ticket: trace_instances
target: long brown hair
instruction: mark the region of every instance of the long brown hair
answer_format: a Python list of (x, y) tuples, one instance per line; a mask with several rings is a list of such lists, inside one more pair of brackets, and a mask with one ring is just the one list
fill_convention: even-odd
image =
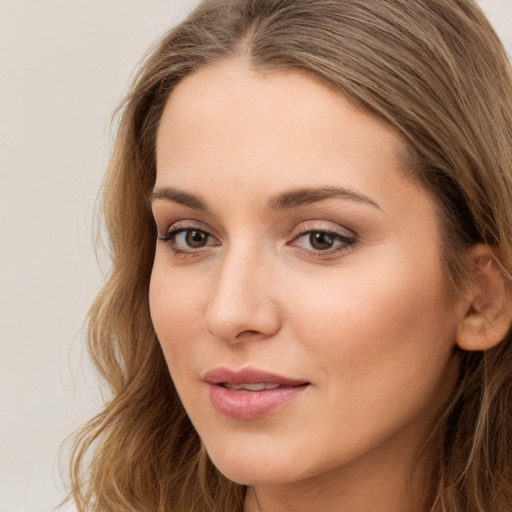
[[(155, 137), (164, 105), (176, 84), (202, 66), (227, 59), (242, 59), (258, 70), (299, 69), (323, 80), (402, 132), (409, 172), (430, 192), (438, 207), (446, 272), (458, 288), (466, 277), (461, 251), (477, 242), (499, 248), (500, 266), (510, 285), (512, 271), (512, 73), (506, 53), (483, 14), (472, 0), (212, 0), (203, 2), (186, 20), (168, 33), (148, 56), (120, 110), (119, 131), (104, 187), (103, 211), (110, 242), (112, 265), (110, 276), (89, 313), (89, 352), (111, 395), (103, 410), (76, 435), (72, 459), (70, 496), (80, 512), (129, 512), (240, 511), (243, 507), (244, 488), (227, 480), (211, 465), (173, 387), (149, 314), (148, 291), (155, 241), (155, 230), (146, 199), (155, 182)], [(430, 483), (432, 512), (503, 512), (512, 510), (512, 344), (509, 336), (495, 348), (484, 352), (461, 352), (461, 374), (453, 395), (428, 444), (435, 455), (436, 465)]]

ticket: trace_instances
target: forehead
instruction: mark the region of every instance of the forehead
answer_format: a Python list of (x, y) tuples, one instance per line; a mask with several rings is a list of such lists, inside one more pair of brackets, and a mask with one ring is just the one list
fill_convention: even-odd
[[(180, 82), (169, 98), (160, 122), (157, 140), (157, 185), (175, 185), (218, 189), (226, 180), (239, 187), (250, 187), (254, 196), (259, 190), (267, 194), (293, 186), (338, 186), (363, 189), (371, 196), (373, 188), (391, 191), (397, 184), (387, 176), (391, 171), (403, 186), (412, 184), (404, 175), (403, 140), (398, 131), (379, 118), (362, 109), (340, 92), (308, 74), (296, 70), (257, 72), (240, 61), (228, 61), (205, 67)], [(262, 190), (268, 184), (273, 190)]]
[(239, 153), (257, 162), (261, 156), (260, 149), (264, 147), (267, 153), (277, 156), (290, 149), (316, 156), (328, 156), (337, 133), (341, 128), (345, 133), (347, 143), (353, 146), (353, 153), (365, 154), (378, 151), (381, 158), (396, 158), (397, 148), (402, 146), (400, 135), (385, 122), (359, 108), (344, 95), (307, 74), (294, 70), (260, 73), (239, 62), (226, 62), (202, 68), (179, 83), (169, 98), (160, 123), (157, 142), (157, 161), (176, 159), (184, 152), (197, 157), (215, 147), (217, 155), (215, 159), (209, 154), (212, 161), (221, 158), (223, 152)]

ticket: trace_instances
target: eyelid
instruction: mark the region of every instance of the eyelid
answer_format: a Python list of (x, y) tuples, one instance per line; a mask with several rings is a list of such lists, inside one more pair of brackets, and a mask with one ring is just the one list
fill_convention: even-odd
[[(180, 229), (186, 230), (189, 229), (194, 229), (205, 232), (217, 238), (218, 238), (214, 233), (213, 235), (213, 230), (207, 225), (200, 221), (195, 220), (191, 219), (185, 219), (172, 222), (167, 222), (163, 231), (157, 229), (158, 236), (164, 236), (170, 232)], [(158, 222), (157, 227), (158, 229)]]
[[(168, 246), (175, 256), (184, 257), (191, 257), (202, 254), (206, 249), (220, 245), (218, 237), (214, 234), (210, 228), (201, 222), (192, 220), (182, 220), (170, 224), (163, 235), (158, 231), (157, 239)], [(193, 247), (179, 247), (176, 238), (181, 234), (189, 231), (197, 231), (203, 233), (209, 237), (210, 241), (214, 241), (214, 243), (209, 243), (204, 246), (195, 248)]]
[(334, 222), (329, 221), (315, 220), (308, 220), (303, 222), (295, 228), (295, 236), (316, 231), (322, 232), (326, 232), (340, 235), (347, 238), (358, 238), (359, 236), (354, 230), (347, 227)]
[[(330, 222), (314, 221), (309, 221), (300, 225), (297, 229), (292, 239), (288, 244), (307, 255), (307, 256), (322, 259), (327, 259), (339, 256), (348, 251), (352, 250), (358, 241), (358, 235), (352, 230)], [(311, 235), (313, 233), (324, 233), (329, 235), (340, 243), (331, 248), (325, 250), (312, 248), (305, 248), (295, 243), (299, 239), (307, 235)]]

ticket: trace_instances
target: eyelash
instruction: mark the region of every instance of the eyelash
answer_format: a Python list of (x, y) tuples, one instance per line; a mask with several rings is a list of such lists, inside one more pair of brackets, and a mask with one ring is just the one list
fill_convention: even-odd
[[(299, 232), (289, 244), (311, 257), (318, 258), (327, 258), (344, 253), (351, 250), (356, 243), (356, 238), (335, 230), (301, 228)], [(197, 232), (211, 239), (215, 239), (212, 235), (205, 230), (192, 226), (177, 226), (163, 235), (158, 235), (158, 240), (169, 245), (175, 257), (192, 257), (197, 256), (208, 247), (220, 245), (219, 243), (206, 245), (204, 247), (184, 249), (177, 246), (175, 242), (177, 236), (184, 233)], [(332, 243), (339, 242), (339, 245), (324, 250), (316, 249), (307, 249), (296, 245), (295, 242), (301, 238), (314, 234), (320, 234), (331, 238)]]
[(175, 242), (176, 237), (181, 234), (184, 233), (194, 232), (203, 234), (212, 239), (215, 238), (205, 230), (197, 227), (190, 226), (184, 227), (177, 226), (173, 229), (171, 229), (163, 235), (158, 235), (158, 240), (168, 245), (176, 257), (192, 257), (197, 255), (208, 246), (203, 247), (196, 249), (191, 248), (189, 249), (183, 249), (178, 247)]
[(340, 231), (327, 229), (319, 229), (301, 228), (296, 236), (291, 243), (292, 246), (296, 246), (294, 242), (302, 237), (310, 236), (314, 234), (319, 234), (326, 235), (332, 239), (332, 243), (339, 242), (339, 245), (333, 247), (325, 250), (305, 249), (300, 247), (296, 247), (300, 250), (315, 258), (326, 258), (341, 254), (351, 250), (356, 245), (356, 238), (353, 236), (348, 236)]

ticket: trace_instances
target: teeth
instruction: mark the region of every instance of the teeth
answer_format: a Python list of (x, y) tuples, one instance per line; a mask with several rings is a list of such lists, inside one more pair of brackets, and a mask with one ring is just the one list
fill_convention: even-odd
[(275, 389), (282, 387), (276, 383), (253, 383), (231, 384), (225, 383), (224, 386), (228, 389), (236, 390), (257, 391), (261, 391)]

